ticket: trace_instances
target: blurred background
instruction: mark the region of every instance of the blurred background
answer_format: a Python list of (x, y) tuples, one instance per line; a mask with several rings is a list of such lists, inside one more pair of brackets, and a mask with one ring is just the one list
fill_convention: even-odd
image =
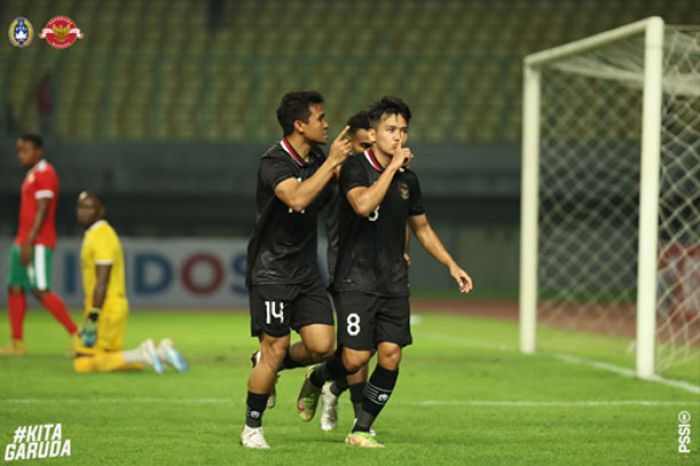
[[(62, 189), (57, 220), (61, 239), (54, 266), (54, 287), (73, 303), (81, 300), (77, 249), (82, 231), (75, 221), (74, 201), (84, 188), (103, 193), (108, 205), (108, 218), (126, 242), (131, 300), (138, 305), (225, 307), (246, 302), (243, 281), (245, 241), (253, 226), (256, 173), (260, 153), (282, 136), (274, 112), (284, 91), (313, 88), (324, 94), (333, 136), (350, 116), (384, 94), (398, 95), (409, 103), (414, 113), (410, 137), (430, 219), (449, 249), (476, 280), (476, 297), (513, 299), (517, 296), (522, 60), (525, 55), (656, 14), (669, 23), (700, 23), (700, 9), (694, 0), (489, 0), (453, 1), (375, 0), (371, 1), (267, 0), (99, 0), (0, 0), (1, 24), (8, 25), (20, 13), (32, 22), (36, 36), (31, 46), (17, 50), (5, 40), (0, 51), (0, 279), (6, 277), (6, 252), (15, 234), (23, 170), (16, 165), (15, 140), (22, 132), (38, 132), (45, 137), (45, 157), (57, 167)], [(412, 290), (419, 296), (453, 295), (453, 282), (444, 269), (413, 246)], [(86, 36), (65, 50), (54, 49), (37, 36), (51, 16), (70, 16)]]

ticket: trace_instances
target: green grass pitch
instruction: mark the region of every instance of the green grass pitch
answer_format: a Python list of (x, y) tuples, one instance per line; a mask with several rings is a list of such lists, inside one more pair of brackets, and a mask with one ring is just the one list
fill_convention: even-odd
[[(511, 464), (697, 464), (700, 451), (700, 396), (681, 389), (639, 380), (581, 364), (568, 364), (548, 353), (525, 357), (516, 351), (517, 325), (511, 322), (426, 313), (413, 329), (414, 345), (406, 349), (396, 392), (375, 425), (385, 450), (357, 450), (342, 443), (352, 418), (348, 393), (341, 398), (339, 429), (328, 434), (319, 430), (317, 419), (305, 424), (296, 417), (295, 400), (303, 374), (301, 369), (282, 373), (278, 386), (278, 406), (265, 414), (266, 436), (272, 451), (246, 451), (237, 444), (242, 423), (250, 354), (257, 344), (249, 337), (246, 313), (165, 313), (134, 311), (130, 317), (126, 347), (133, 347), (145, 338), (171, 337), (188, 358), (192, 370), (185, 375), (169, 371), (161, 377), (151, 372), (80, 375), (73, 374), (71, 359), (65, 355), (69, 343), (61, 328), (44, 312), (30, 311), (26, 323), (27, 357), (0, 359), (0, 446), (3, 452), (18, 425), (62, 422), (64, 438), (71, 439), (71, 458), (42, 460), (40, 464), (168, 465), (183, 464), (318, 465)], [(692, 452), (688, 455), (678, 454), (678, 414), (682, 409), (692, 413)], [(590, 337), (591, 352), (600, 345), (597, 339)], [(577, 344), (586, 343), (586, 336), (578, 335)]]

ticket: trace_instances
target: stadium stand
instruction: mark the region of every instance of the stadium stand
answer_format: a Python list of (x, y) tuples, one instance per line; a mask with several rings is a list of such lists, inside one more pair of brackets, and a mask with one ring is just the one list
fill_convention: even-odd
[(415, 125), (414, 142), (468, 142), (519, 141), (520, 129), (521, 56), (648, 16), (660, 14), (668, 23), (686, 23), (699, 12), (693, 0), (610, 0), (514, 0), (430, 1), (408, 0), (348, 1), (294, 0), (238, 1), (154, 0), (146, 2), (123, 0), (11, 0), (2, 2), (2, 24), (10, 24), (14, 12), (23, 11), (38, 33), (50, 16), (69, 15), (85, 33), (85, 40), (60, 53), (40, 41), (21, 51), (8, 46), (0, 48), (1, 127), (7, 133), (40, 129), (40, 116), (35, 102), (38, 83), (49, 75), (55, 100), (52, 130), (65, 140), (263, 142), (278, 133), (276, 122), (269, 117), (284, 89), (315, 87), (326, 95), (331, 123), (340, 124), (350, 114), (385, 92), (400, 94), (413, 106), (418, 119), (437, 118), (437, 125)]

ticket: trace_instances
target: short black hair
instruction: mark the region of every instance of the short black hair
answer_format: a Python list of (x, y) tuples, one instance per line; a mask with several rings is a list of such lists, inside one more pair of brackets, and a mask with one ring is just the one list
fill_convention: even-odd
[(409, 123), (412, 115), (409, 106), (404, 101), (397, 97), (389, 96), (384, 96), (379, 101), (374, 103), (370, 108), (368, 112), (369, 119), (372, 126), (376, 126), (384, 115), (400, 115), (404, 117), (407, 123)]
[(356, 133), (358, 130), (363, 129), (367, 130), (371, 128), (368, 112), (363, 110), (350, 117), (347, 122), (347, 126), (349, 126), (349, 133), (352, 134)]
[(284, 137), (293, 133), (295, 120), (299, 120), (307, 122), (311, 113), (310, 106), (324, 103), (323, 97), (318, 91), (311, 90), (309, 91), (295, 91), (286, 93), (282, 98), (281, 102), (277, 110), (277, 118), (283, 130)]
[(102, 196), (96, 192), (94, 191), (84, 191), (80, 193), (79, 198), (80, 200), (83, 199), (89, 198), (94, 200), (98, 205), (99, 206), (104, 208), (105, 204)]
[(33, 143), (36, 148), (42, 149), (43, 147), (43, 140), (41, 136), (37, 134), (33, 134), (27, 133), (29, 134), (24, 134), (20, 136), (20, 140), (25, 142), (29, 142)]

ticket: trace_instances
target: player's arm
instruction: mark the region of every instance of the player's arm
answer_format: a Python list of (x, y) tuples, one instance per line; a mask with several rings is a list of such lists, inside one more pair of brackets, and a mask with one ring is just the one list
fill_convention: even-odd
[(112, 268), (112, 264), (98, 264), (95, 266), (96, 284), (93, 293), (93, 301), (92, 305), (93, 309), (102, 309), (106, 295), (109, 283)]
[(112, 260), (107, 258), (109, 254), (107, 249), (101, 248), (100, 252), (96, 261), (95, 270), (96, 284), (93, 293), (93, 297), (92, 308), (83, 321), (79, 335), (83, 345), (87, 347), (93, 347), (97, 340), (97, 325), (106, 296), (109, 285), (112, 267)]
[(458, 284), (461, 293), (468, 293), (473, 288), (471, 277), (463, 270), (459, 266), (450, 255), (447, 251), (437, 235), (432, 228), (425, 213), (409, 217), (409, 223), (417, 239), (430, 254), (437, 260), (448, 268), (452, 276)]
[(345, 136), (350, 127), (346, 127), (333, 142), (329, 155), (325, 161), (311, 177), (301, 183), (296, 179), (292, 177), (284, 180), (278, 183), (274, 190), (276, 196), (295, 212), (300, 212), (306, 208), (322, 191), (335, 174), (337, 169), (351, 152), (352, 147), (350, 142)]
[(37, 206), (37, 211), (32, 224), (30, 231), (26, 240), (21, 247), (21, 262), (25, 267), (28, 266), (32, 259), (32, 254), (33, 246), (40, 230), (47, 218), (50, 204), (50, 198), (36, 198)]
[(404, 254), (403, 256), (406, 263), (409, 268), (412, 264), (412, 261), (410, 255), (409, 255), (410, 235), (410, 228), (408, 224), (406, 227), (405, 239), (404, 250)]
[(399, 146), (395, 151), (391, 161), (377, 180), (370, 186), (359, 186), (352, 189), (347, 192), (347, 197), (348, 201), (357, 215), (364, 217), (368, 217), (377, 207), (381, 203), (385, 196), (396, 172), (409, 162), (412, 156), (410, 150)]

